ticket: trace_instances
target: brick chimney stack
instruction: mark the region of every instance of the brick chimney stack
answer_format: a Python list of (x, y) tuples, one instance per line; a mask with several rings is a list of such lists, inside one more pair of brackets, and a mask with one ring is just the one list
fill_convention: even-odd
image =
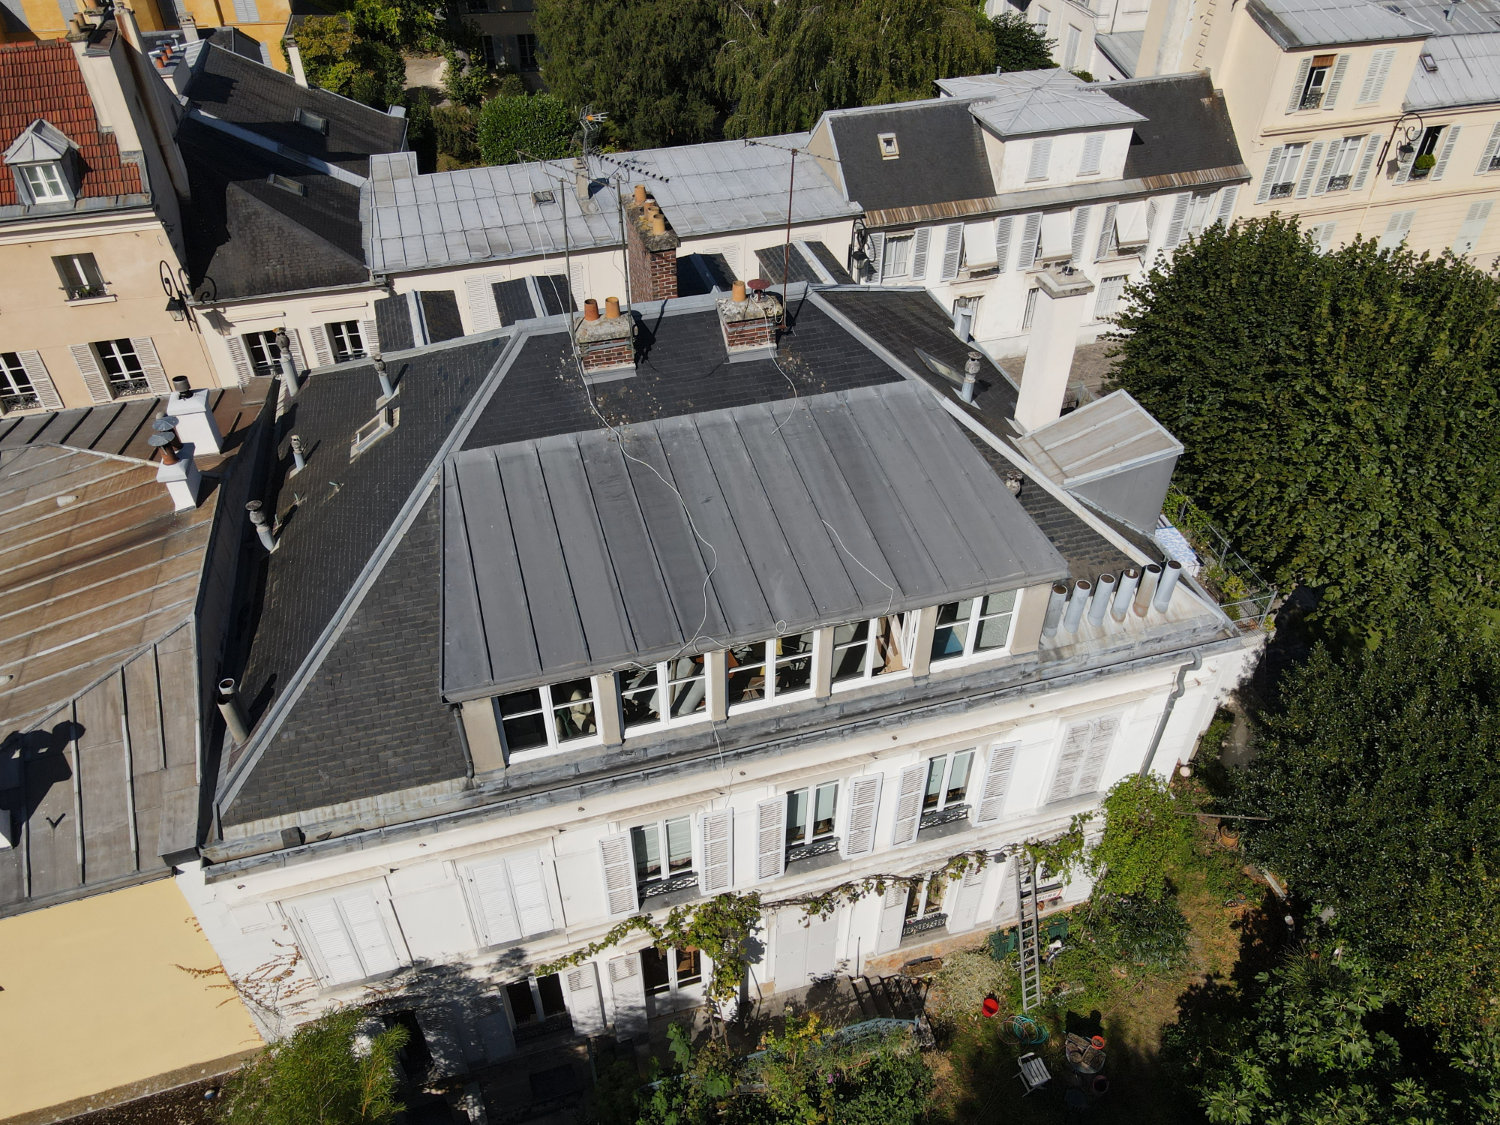
[(759, 288), (754, 292), (748, 292), (745, 281), (735, 280), (730, 297), (718, 299), (717, 305), (727, 350), (730, 355), (775, 348), (781, 323), (783, 309), (780, 300)]
[(680, 240), (667, 223), (666, 218), (643, 185), (636, 185), (633, 200), (626, 205), (625, 237), (626, 241), (631, 303), (669, 299), (678, 296), (676, 255)]
[(575, 326), (575, 335), (579, 359), (586, 376), (602, 372), (635, 368), (634, 338), (634, 320), (628, 315), (622, 315), (618, 297), (608, 297), (606, 303), (606, 313), (601, 318), (597, 301), (591, 298), (585, 301), (584, 316)]

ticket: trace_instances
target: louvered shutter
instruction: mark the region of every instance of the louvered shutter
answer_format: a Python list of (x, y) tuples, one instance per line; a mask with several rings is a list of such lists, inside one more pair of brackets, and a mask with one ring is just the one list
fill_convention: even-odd
[(1091, 726), (1088, 746), (1079, 769), (1078, 778), (1074, 791), (1075, 795), (1097, 792), (1119, 725), (1119, 719), (1111, 717), (1096, 720)]
[(511, 857), (505, 861), (522, 933), (527, 936), (534, 936), (554, 929), (540, 858), (534, 853)]
[(1356, 104), (1364, 105), (1376, 102), (1381, 98), (1388, 74), (1396, 53), (1395, 49), (1387, 48), (1376, 52), (1372, 57)]
[(1081, 207), (1074, 211), (1071, 241), (1071, 262), (1076, 265), (1083, 261), (1088, 224), (1091, 212), (1091, 207)]
[(996, 223), (995, 245), (997, 269), (1002, 274), (1008, 272), (1011, 240), (1014, 221), (1014, 216), (1001, 216)]
[(1051, 138), (1037, 138), (1032, 143), (1027, 174), (1027, 181), (1043, 180), (1047, 178), (1050, 161), (1050, 152), (1052, 144)]
[(957, 277), (961, 263), (963, 232), (963, 224), (951, 224), (945, 228), (945, 240), (941, 280), (951, 280)]
[(1164, 248), (1170, 250), (1176, 248), (1182, 241), (1187, 211), (1191, 200), (1190, 192), (1177, 195), (1168, 225), (1164, 242)]
[(1328, 142), (1326, 155), (1313, 188), (1312, 195), (1317, 196), (1325, 194), (1335, 166), (1342, 150), (1342, 142), (1338, 141)]
[(1493, 207), (1493, 201), (1485, 200), (1475, 202), (1471, 204), (1452, 247), (1455, 253), (1461, 256), (1470, 254), (1478, 242)]
[(878, 284), (883, 280), (883, 255), (885, 240), (885, 232), (871, 232), (868, 238), (867, 253), (869, 257), (873, 281)]
[(144, 376), (152, 393), (163, 395), (168, 393), (171, 389), (153, 342), (150, 337), (130, 338), (131, 344), (142, 367)]
[(924, 281), (926, 276), (929, 244), (931, 232), (930, 228), (921, 228), (916, 231), (913, 237), (912, 253), (910, 265), (910, 271), (913, 281)]
[(1474, 174), (1481, 175), (1488, 173), (1491, 169), (1491, 165), (1496, 153), (1500, 148), (1500, 124), (1496, 124), (1493, 128), (1482, 154), (1482, 157)]
[(1333, 110), (1337, 101), (1349, 62), (1350, 58), (1349, 54), (1345, 53), (1339, 55), (1333, 68), (1329, 84), (1323, 98), (1322, 110)]
[(926, 762), (905, 768), (900, 772), (892, 842), (892, 846), (901, 846), (909, 844), (916, 840), (920, 827), (923, 794), (928, 768)]
[(1461, 130), (1461, 125), (1452, 125), (1448, 129), (1436, 163), (1432, 170), (1429, 178), (1433, 181), (1441, 180), (1445, 174)]
[(990, 867), (971, 866), (957, 883), (950, 888), (949, 894), (947, 930), (951, 933), (962, 933), (974, 928), (977, 920), (979, 904)]
[(1095, 261), (1102, 260), (1113, 255), (1118, 247), (1116, 227), (1117, 203), (1111, 203), (1106, 206), (1096, 250)]
[(757, 805), (756, 840), (757, 855), (756, 878), (761, 881), (778, 877), (783, 873), (785, 864), (786, 816), (786, 799), (782, 797), (762, 802)]
[(1325, 146), (1322, 141), (1312, 143), (1304, 154), (1304, 162), (1296, 191), (1296, 198), (1306, 198), (1309, 194), (1320, 163), (1323, 150)]
[(628, 832), (609, 836), (599, 841), (608, 913), (612, 916), (632, 914), (637, 908), (636, 886), (630, 836)]
[(1292, 88), (1286, 112), (1291, 113), (1296, 112), (1299, 108), (1303, 91), (1305, 87), (1310, 73), (1311, 61), (1310, 57), (1302, 60), (1299, 67), (1296, 79)]
[(1377, 248), (1382, 250), (1398, 248), (1403, 244), (1415, 218), (1416, 212), (1410, 210), (1393, 213), (1390, 218), (1386, 230), (1378, 241)]
[(639, 954), (634, 953), (609, 959), (608, 969), (616, 1035), (643, 1034), (647, 1027), (646, 1000), (643, 981), (639, 963)]
[(1058, 765), (1047, 799), (1049, 803), (1066, 799), (1074, 795), (1076, 779), (1080, 765), (1088, 748), (1091, 724), (1085, 722), (1070, 725), (1066, 729)]
[(1008, 792), (1016, 746), (1012, 744), (992, 746), (974, 822), (981, 825), (995, 823), (1002, 817)]
[(700, 818), (702, 865), (700, 880), (700, 890), (705, 894), (716, 894), (729, 890), (733, 884), (733, 835), (732, 810), (727, 808), (704, 813)]
[(94, 403), (99, 404), (106, 404), (114, 400), (92, 347), (88, 345), (74, 345), (70, 348), (86, 387)]
[(364, 970), (362, 975), (367, 977), (394, 970), (400, 963), (391, 942), (378, 904), (372, 894), (362, 893), (340, 896), (337, 902), (347, 926), (350, 938)]
[(920, 611), (909, 611), (902, 615), (900, 646), (904, 665), (909, 668), (914, 663), (918, 639), (921, 627), (921, 618)]
[(1087, 136), (1084, 147), (1080, 175), (1094, 175), (1100, 171), (1104, 137), (1103, 133), (1092, 133)]
[(494, 284), (491, 278), (482, 276), (465, 278), (466, 301), (471, 325), (471, 332), (475, 334), (494, 330), (502, 326), (500, 315), (494, 292)]
[(581, 1035), (597, 1035), (605, 1029), (596, 968), (594, 962), (586, 962), (562, 973), (566, 994), (565, 1002), (573, 1024), (574, 1032)]
[(1226, 229), (1230, 227), (1240, 185), (1230, 185), (1222, 190), (1216, 217), (1216, 221), (1224, 225)]
[(308, 367), (302, 347), (300, 343), (298, 331), (287, 327), (285, 331), (289, 341), (294, 365), (299, 375), (305, 373)]
[(505, 861), (497, 859), (490, 861), (471, 865), (464, 869), (464, 879), (469, 891), (469, 897), (481, 944), (486, 947), (499, 945), (518, 940), (523, 936), (514, 906)]
[(1042, 213), (1030, 213), (1025, 218), (1017, 265), (1022, 270), (1030, 269), (1034, 266), (1042, 221)]
[(1410, 173), (1414, 166), (1415, 160), (1415, 154), (1412, 159), (1408, 160), (1404, 167), (1399, 166), (1393, 179), (1394, 184), (1403, 184), (1409, 179)]
[(886, 889), (882, 903), (874, 952), (878, 954), (891, 952), (899, 947), (903, 933), (908, 895), (908, 891), (905, 885), (892, 885)]
[(327, 366), (333, 362), (333, 355), (329, 342), (326, 327), (319, 325), (311, 328), (310, 333), (312, 338), (314, 354), (317, 366)]
[(254, 369), (246, 346), (241, 338), (237, 336), (229, 336), (225, 341), (238, 380), (241, 386), (247, 383), (254, 375)]
[(1351, 187), (1351, 191), (1358, 191), (1363, 188), (1382, 143), (1380, 134), (1371, 134), (1367, 137), (1365, 150), (1360, 162), (1357, 172)]
[(17, 353), (19, 359), (41, 407), (45, 410), (53, 411), (62, 409), (63, 405), (38, 351), (25, 351)]
[(313, 964), (321, 968), (321, 974), (328, 983), (342, 983), (361, 979), (366, 974), (347, 934), (335, 900), (331, 897), (302, 903), (293, 909), (301, 936), (312, 948), (304, 950)]
[(879, 802), (882, 785), (882, 774), (856, 777), (849, 782), (849, 806), (848, 821), (844, 835), (844, 854), (847, 859), (869, 854), (874, 851)]
[(1274, 184), (1274, 177), (1279, 167), (1280, 160), (1283, 150), (1283, 146), (1277, 146), (1272, 149), (1267, 162), (1256, 200), (1257, 204), (1268, 202)]
[(370, 319), (360, 321), (361, 334), (366, 354), (371, 356), (380, 354), (381, 350), (376, 320)]
[(257, 0), (234, 0), (233, 4), (236, 21), (240, 23), (259, 23)]

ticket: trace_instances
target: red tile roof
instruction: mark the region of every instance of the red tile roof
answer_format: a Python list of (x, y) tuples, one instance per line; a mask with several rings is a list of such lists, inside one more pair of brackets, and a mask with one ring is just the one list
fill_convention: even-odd
[[(14, 44), (0, 47), (0, 151), (6, 147), (37, 118), (46, 119), (78, 146), (82, 176), (79, 194), (83, 197), (104, 197), (143, 192), (139, 168), (123, 162), (115, 136), (103, 134), (72, 46), (65, 41)], [(12, 176), (0, 173), (0, 206), (20, 203)]]

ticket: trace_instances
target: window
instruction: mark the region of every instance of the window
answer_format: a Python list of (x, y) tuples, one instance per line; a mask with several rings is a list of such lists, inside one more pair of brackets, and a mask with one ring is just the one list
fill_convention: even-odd
[(1294, 144), (1282, 147), (1273, 157), (1268, 167), (1266, 175), (1270, 187), (1269, 198), (1273, 200), (1278, 199), (1289, 198), (1295, 189), (1298, 172), (1301, 166), (1305, 144)]
[(1044, 30), (1048, 27), (1050, 20), (1050, 12), (1047, 7), (1036, 4), (1033, 23), (1037, 27)]
[(810, 694), (812, 687), (812, 653), (815, 633), (809, 632), (789, 635), (730, 649), (727, 655), (728, 676), (727, 699), (730, 707), (760, 702), (769, 702), (801, 694)]
[(329, 123), (326, 117), (301, 107), (295, 110), (294, 119), (296, 123), (319, 134), (326, 135), (329, 127)]
[(895, 614), (871, 620), (835, 626), (832, 633), (833, 654), (832, 663), (832, 681), (833, 685), (861, 683), (880, 676), (905, 671), (909, 668), (903, 652), (902, 640), (907, 614)]
[(706, 681), (704, 656), (685, 656), (618, 673), (625, 732), (706, 717)]
[(358, 321), (328, 323), (326, 329), (335, 363), (366, 357), (366, 352), (360, 325)]
[(948, 920), (942, 910), (946, 889), (946, 881), (940, 872), (934, 872), (918, 883), (912, 885), (908, 892), (902, 934), (903, 938), (943, 927)]
[(1051, 138), (1043, 137), (1031, 142), (1030, 156), (1026, 178), (1027, 182), (1045, 180), (1048, 176), (1048, 171), (1050, 163)]
[(591, 679), (584, 678), (577, 680), (510, 693), (496, 697), (495, 704), (507, 753), (554, 748), (566, 743), (596, 737), (596, 702), (593, 696)]
[(98, 269), (94, 254), (61, 255), (52, 259), (68, 301), (73, 301), (106, 296), (107, 290)]
[(234, 0), (233, 5), (236, 23), (260, 23), (257, 0)]
[(1315, 56), (1312, 60), (1307, 77), (1302, 88), (1297, 108), (1301, 110), (1317, 109), (1321, 105), (1331, 72), (1336, 59), (1336, 55), (1326, 54)]
[(571, 1031), (571, 1019), (564, 1000), (561, 980), (558, 973), (511, 983), (504, 987), (517, 1043), (529, 1041), (554, 1033)]
[[(922, 804), (924, 826), (928, 825), (928, 815), (951, 810), (967, 809), (966, 799), (975, 752), (971, 748), (929, 759)], [(953, 819), (949, 816), (941, 819)]]
[(1356, 162), (1364, 136), (1348, 137), (1333, 143), (1334, 150), (1331, 156), (1329, 180), (1324, 190), (1330, 193), (1348, 189), (1351, 183)]
[(937, 621), (930, 655), (934, 661), (961, 658), (987, 652), (994, 653), (1003, 652), (1009, 643), (1016, 597), (1015, 590), (941, 605), (937, 609)]
[[(498, 47), (494, 36), (484, 35), (479, 38), (485, 67), (491, 70), (497, 69), (503, 57), (503, 49)], [(486, 0), (471, 0), (480, 4), (480, 11), (489, 9)]]
[(640, 898), (644, 900), (648, 895), (664, 893), (688, 885), (687, 876), (691, 876), (691, 885), (696, 885), (697, 879), (693, 873), (692, 820), (691, 816), (681, 816), (634, 827), (630, 831), (637, 883), (640, 888)]
[(664, 952), (654, 947), (649, 947), (640, 953), (641, 965), (645, 991), (648, 996), (670, 995), (702, 981), (703, 976), (701, 952), (694, 948), (671, 948)]
[(1217, 192), (1196, 192), (1191, 194), (1184, 218), (1184, 226), (1180, 238), (1199, 235), (1213, 221), (1213, 205)]
[(381, 905), (371, 890), (350, 890), (338, 894), (303, 900), (292, 905), (291, 910), (298, 934), (300, 947), (326, 983), (339, 984), (365, 979), (395, 970), (402, 964), (385, 923)]
[(1069, 25), (1066, 32), (1063, 68), (1067, 70), (1074, 70), (1077, 66), (1077, 57), (1080, 45), (1081, 31), (1077, 26)]
[(538, 69), (537, 58), (538, 40), (535, 34), (519, 34), (517, 38), (517, 69), (521, 71), (534, 71)]
[(877, 138), (882, 159), (895, 159), (899, 157), (899, 148), (895, 133), (881, 133)]
[(803, 854), (818, 854), (836, 847), (835, 835), (838, 782), (829, 782), (817, 786), (790, 791), (787, 795), (786, 843), (789, 850), (788, 859), (803, 858)]
[[(466, 10), (470, 13), (484, 13), (489, 11), (490, 7), (489, 0), (466, 0)], [(488, 48), (486, 45), (486, 52), (488, 58)], [(485, 38), (487, 44), (488, 37)]]
[[(1446, 128), (1445, 124), (1426, 128), (1416, 151), (1409, 178), (1414, 180), (1426, 178), (1430, 173), (1435, 162), (1438, 144)], [(1423, 157), (1433, 158), (1426, 167), (1422, 167)]]
[(278, 376), (281, 371), (281, 352), (276, 342), (277, 330), (246, 333), (243, 338), (255, 376)]
[(40, 406), (40, 398), (17, 352), (0, 353), (0, 414)]
[(20, 166), (20, 170), (32, 203), (64, 202), (72, 199), (60, 163), (44, 163)]
[(499, 946), (548, 932), (554, 928), (542, 866), (537, 852), (522, 852), (500, 857), (493, 857), (463, 865), (460, 869), (478, 939), (482, 947)]
[(141, 362), (129, 338), (96, 342), (91, 345), (112, 397), (117, 398), (148, 393), (150, 388)]
[(883, 277), (903, 277), (909, 275), (913, 236), (886, 239), (883, 272)]
[(1039, 288), (1031, 287), (1027, 292), (1023, 309), (1023, 314), (1021, 326), (1021, 331), (1029, 331), (1032, 326), (1038, 301)]
[(1070, 724), (1065, 731), (1057, 769), (1047, 799), (1048, 803), (1094, 793), (1100, 789), (1106, 763), (1120, 724), (1118, 717), (1112, 716)]
[(1101, 279), (1098, 289), (1095, 308), (1095, 319), (1101, 321), (1115, 315), (1128, 275), (1115, 275)]
[(1097, 175), (1101, 170), (1101, 161), (1105, 138), (1101, 132), (1088, 135), (1085, 139), (1084, 147), (1079, 169), (1079, 176)]

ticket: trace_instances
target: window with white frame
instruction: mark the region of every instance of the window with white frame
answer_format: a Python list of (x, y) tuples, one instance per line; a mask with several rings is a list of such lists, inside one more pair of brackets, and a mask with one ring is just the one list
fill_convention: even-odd
[(766, 703), (809, 695), (812, 689), (812, 668), (815, 633), (807, 632), (782, 636), (730, 649), (727, 655), (727, 700), (730, 707), (759, 703)]
[(395, 970), (402, 963), (387, 929), (380, 903), (371, 889), (354, 889), (335, 894), (302, 900), (290, 906), (303, 952), (326, 984), (340, 984), (365, 979)]
[(1300, 143), (1281, 147), (1267, 169), (1266, 178), (1270, 186), (1269, 198), (1273, 200), (1288, 198), (1294, 193), (1306, 145)]
[(939, 605), (930, 656), (933, 661), (957, 659), (984, 654), (1000, 654), (1006, 650), (1010, 642), (1016, 598), (1015, 590)]
[(325, 327), (335, 363), (366, 357), (366, 347), (359, 321), (346, 321), (329, 323)]
[(115, 398), (148, 393), (150, 389), (143, 366), (130, 339), (117, 339), (94, 342), (91, 346), (110, 393)]
[(32, 203), (38, 204), (69, 201), (71, 196), (61, 162), (47, 162), (20, 166), (19, 169)]
[(909, 670), (909, 664), (904, 651), (904, 639), (907, 621), (915, 619), (915, 614), (891, 614), (876, 619), (835, 626), (832, 631), (832, 681), (834, 685), (858, 683)]
[(934, 872), (909, 888), (903, 927), (903, 937), (941, 928), (948, 921), (942, 909), (947, 889), (947, 882), (941, 872)]
[(538, 37), (534, 34), (523, 34), (516, 36), (517, 57), (516, 62), (516, 68), (524, 72), (538, 70)]
[(1128, 275), (1114, 275), (1100, 280), (1095, 305), (1095, 319), (1103, 321), (1113, 316), (1117, 311)]
[(93, 253), (60, 255), (52, 259), (67, 299), (71, 302), (106, 296), (107, 290)]
[(278, 376), (281, 372), (281, 351), (276, 342), (277, 330), (251, 332), (244, 334), (243, 339), (255, 376)]
[(1208, 225), (1214, 221), (1214, 205), (1217, 199), (1217, 192), (1194, 192), (1190, 196), (1188, 205), (1184, 216), (1183, 238), (1199, 236)]
[(672, 995), (701, 983), (703, 979), (703, 957), (698, 949), (689, 947), (660, 950), (653, 946), (641, 951), (640, 956), (644, 988), (648, 996), (661, 996)]
[(643, 900), (650, 895), (664, 893), (691, 884), (696, 885), (696, 876), (693, 871), (692, 817), (686, 815), (659, 820), (631, 828), (630, 835), (639, 897)]
[(566, 1006), (561, 979), (557, 973), (510, 983), (505, 986), (505, 993), (516, 1042), (527, 1042), (547, 1035), (561, 1033), (571, 1030), (571, 1017)]
[(669, 660), (617, 673), (620, 690), (623, 719), (626, 733), (683, 722), (707, 718), (705, 659), (702, 655), (682, 655)]
[(597, 737), (597, 702), (594, 697), (591, 678), (576, 680), (508, 693), (495, 698), (494, 703), (506, 750), (510, 753), (541, 749), (552, 749), (574, 742), (582, 742)]
[(1364, 139), (1362, 135), (1344, 138), (1332, 144), (1334, 149), (1330, 159), (1330, 175), (1324, 191), (1331, 193), (1346, 190), (1350, 187), (1357, 159)]
[(1337, 56), (1332, 54), (1326, 54), (1313, 57), (1298, 100), (1297, 109), (1302, 110), (1318, 109), (1321, 105)]
[(959, 807), (967, 807), (967, 795), (975, 754), (971, 748), (929, 758), (927, 775), (922, 802), (923, 814), (935, 813)]
[(1045, 180), (1048, 176), (1051, 156), (1052, 140), (1049, 136), (1034, 139), (1031, 143), (1029, 159), (1025, 180), (1029, 182)]
[(789, 860), (836, 848), (836, 817), (839, 782), (829, 782), (815, 786), (789, 791), (787, 797), (786, 840)]
[(913, 236), (891, 237), (886, 239), (883, 263), (883, 276), (887, 278), (907, 276), (910, 272), (911, 255)]
[(1070, 24), (1065, 35), (1065, 42), (1063, 68), (1067, 70), (1073, 70), (1077, 68), (1077, 59), (1081, 38), (1081, 30), (1077, 27)]
[(1035, 26), (1044, 30), (1049, 26), (1050, 18), (1050, 11), (1046, 6), (1040, 5), (1034, 5), (1032, 11), (1033, 17), (1032, 21)]
[(14, 352), (0, 353), (0, 414), (40, 406), (40, 398), (22, 362), (19, 354)]

